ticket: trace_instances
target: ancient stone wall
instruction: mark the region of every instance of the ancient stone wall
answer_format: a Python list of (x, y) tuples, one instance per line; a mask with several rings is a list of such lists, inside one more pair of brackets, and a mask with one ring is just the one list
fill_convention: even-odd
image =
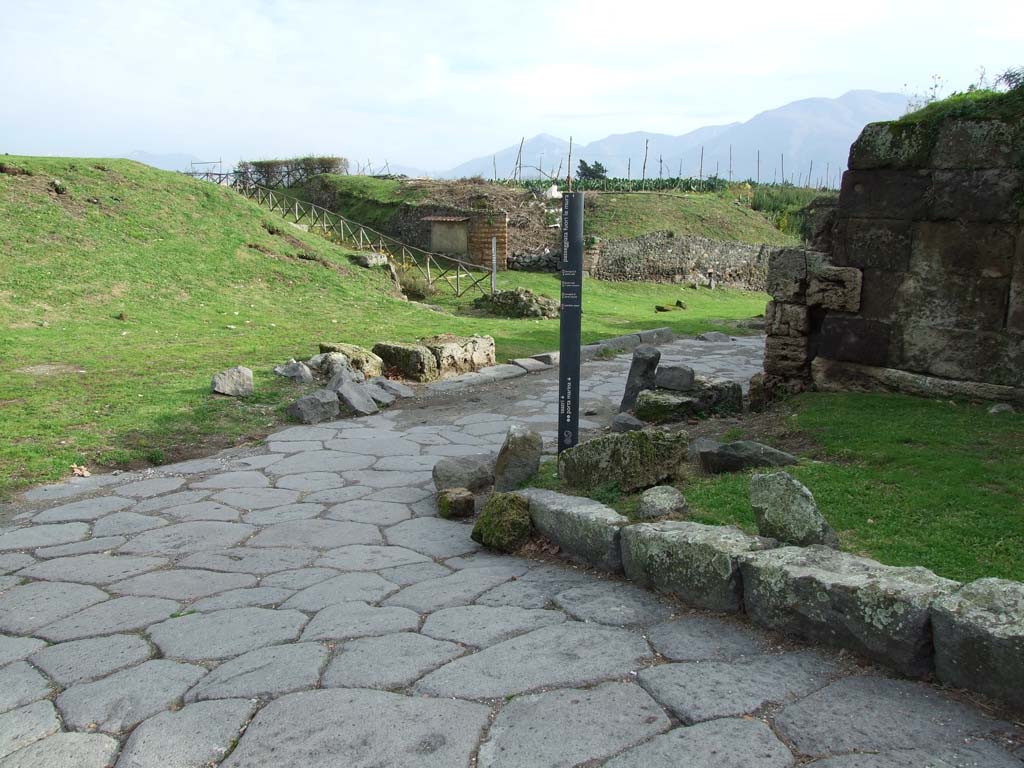
[(388, 228), (389, 234), (403, 242), (427, 250), (431, 250), (431, 222), (423, 219), (434, 216), (468, 216), (468, 249), (467, 260), (489, 268), (492, 260), (491, 247), (492, 236), (497, 239), (498, 270), (505, 270), (508, 265), (508, 214), (503, 211), (470, 211), (447, 206), (428, 205), (402, 206), (392, 219)]
[(1024, 123), (950, 120), (939, 124), (878, 123), (867, 126), (853, 146), (832, 226), (814, 244), (823, 251), (782, 249), (769, 257), (768, 291), (774, 299), (767, 307), (766, 375), (799, 387), (815, 374), (830, 389), (845, 375), (855, 387), (895, 377), (858, 370), (863, 367), (908, 372), (920, 377), (995, 385), (995, 388), (1024, 388)]

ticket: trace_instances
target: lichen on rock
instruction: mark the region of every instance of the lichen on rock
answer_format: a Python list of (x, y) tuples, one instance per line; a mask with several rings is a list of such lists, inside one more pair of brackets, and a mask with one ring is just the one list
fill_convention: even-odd
[(532, 527), (527, 500), (510, 493), (494, 493), (488, 499), (472, 530), (471, 538), (482, 545), (504, 552), (514, 552), (526, 543), (530, 535)]

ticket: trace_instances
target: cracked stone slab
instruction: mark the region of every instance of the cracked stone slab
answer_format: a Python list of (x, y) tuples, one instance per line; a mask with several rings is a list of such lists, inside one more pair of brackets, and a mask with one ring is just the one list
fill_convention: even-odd
[(178, 564), (183, 567), (237, 573), (249, 573), (257, 575), (271, 574), (276, 572), (298, 569), (310, 563), (317, 555), (316, 551), (293, 548), (260, 548), (239, 547), (215, 551), (199, 552), (186, 558)]
[[(333, 450), (357, 454), (367, 454), (378, 458), (393, 456), (414, 456), (419, 454), (421, 445), (398, 436), (385, 436), (367, 439), (349, 438), (345, 432), (343, 435), (326, 443), (326, 447)], [(359, 469), (363, 467), (351, 467), (351, 469)]]
[(289, 694), (272, 702), (262, 709), (247, 729), (238, 746), (223, 764), (223, 768), (265, 768), (269, 765), (302, 766), (306, 768), (378, 768), (449, 768), (468, 765), (489, 715), (488, 708), (475, 703), (415, 698), (380, 691), (334, 689)]
[(41, 701), (0, 715), (0, 759), (48, 736), (59, 731), (61, 727), (56, 710), (50, 701)]
[(30, 660), (61, 686), (66, 687), (82, 682), (106, 676), (111, 673), (147, 661), (153, 653), (149, 645), (144, 639), (135, 635), (114, 635), (104, 637), (79, 640), (61, 643), (44, 648), (32, 655)]
[(358, 453), (349, 453), (331, 450), (323, 450), (298, 453), (291, 455), (276, 462), (267, 469), (270, 474), (277, 476), (296, 474), (305, 474), (311, 472), (322, 472), (339, 473), (354, 470), (366, 469), (374, 463), (375, 457)]
[(783, 743), (776, 737), (765, 723), (754, 719), (720, 719), (687, 727), (676, 728), (620, 755), (605, 764), (605, 768), (675, 768), (680, 765), (689, 768), (787, 768), (793, 765), (793, 756)]
[(560, 611), (546, 610), (533, 610), (507, 606), (497, 607), (471, 605), (443, 609), (431, 614), (421, 630), (423, 634), (472, 646), (485, 647), (517, 635), (564, 622), (567, 618)]
[(413, 564), (431, 562), (428, 557), (412, 550), (397, 546), (353, 545), (336, 549), (326, 553), (316, 561), (316, 565), (329, 567), (344, 571), (373, 571)]
[(991, 742), (978, 741), (960, 746), (944, 745), (925, 748), (895, 750), (883, 753), (844, 755), (815, 761), (806, 765), (815, 768), (1020, 768), (1022, 762)]
[(638, 686), (624, 683), (606, 683), (587, 690), (560, 690), (517, 697), (503, 707), (489, 731), (488, 738), (480, 747), (479, 768), (554, 768), (598, 761), (668, 730), (671, 722), (657, 703)]
[(154, 570), (168, 564), (168, 560), (161, 557), (136, 557), (120, 555), (95, 554), (56, 558), (29, 567), (18, 572), (19, 576), (48, 581), (66, 581), (99, 585), (114, 582)]
[(321, 549), (333, 549), (349, 544), (381, 544), (381, 535), (376, 526), (360, 523), (323, 520), (300, 520), (272, 525), (260, 531), (248, 544), (254, 547), (301, 547)]
[(0, 554), (0, 574), (5, 574), (13, 572), (29, 566), (36, 562), (35, 558), (30, 555), (22, 553), (10, 553), (6, 554)]
[(132, 508), (133, 512), (144, 514), (160, 511), (173, 507), (191, 504), (202, 500), (209, 496), (211, 492), (207, 490), (186, 490), (164, 496), (160, 496), (137, 503)]
[(409, 487), (389, 488), (376, 491), (366, 496), (367, 500), (396, 502), (408, 504), (416, 503), (432, 496), (432, 490), (410, 486)]
[(208, 613), (191, 614), (170, 619), (148, 629), (150, 637), (167, 657), (194, 661), (226, 658), (239, 655), (263, 646), (279, 644), (296, 640), (307, 620), (306, 616), (298, 611), (255, 608), (240, 608)]
[(254, 470), (241, 470), (221, 473), (210, 476), (200, 481), (194, 482), (191, 487), (195, 489), (255, 489), (269, 487), (269, 480), (262, 472)]
[(246, 510), (264, 509), (297, 502), (300, 495), (298, 491), (275, 488), (257, 488), (253, 489), (234, 489), (222, 491), (214, 496), (214, 500), (235, 508)]
[(425, 613), (470, 603), (483, 592), (520, 575), (527, 570), (522, 566), (510, 565), (468, 569), (437, 579), (421, 582), (404, 588), (387, 599), (386, 604), (400, 606), (412, 609), (420, 613)]
[(548, 607), (556, 595), (581, 584), (589, 584), (592, 578), (581, 572), (558, 566), (541, 566), (531, 570), (521, 578), (501, 585), (483, 594), (475, 601), (478, 605), (499, 606), (511, 606), (536, 609)]
[(214, 501), (205, 500), (171, 507), (162, 512), (183, 522), (198, 521), (211, 521), (234, 522), (239, 520), (240, 513), (237, 509)]
[(744, 657), (762, 654), (767, 650), (765, 639), (750, 628), (735, 622), (727, 621), (711, 616), (691, 615), (651, 627), (647, 634), (648, 640), (657, 651), (672, 661), (731, 661)]
[(595, 581), (590, 584), (571, 588), (555, 596), (554, 603), (579, 620), (620, 626), (627, 625), (648, 625), (668, 619), (672, 612), (671, 607), (646, 590), (627, 583), (612, 581)]
[(295, 591), (309, 587), (339, 575), (339, 572), (333, 569), (318, 567), (308, 567), (274, 573), (262, 578), (261, 584), (270, 587), (281, 587)]
[(8, 711), (28, 704), (49, 695), (51, 691), (49, 682), (26, 661), (17, 661), (0, 668), (0, 713)]
[(233, 546), (251, 536), (257, 530), (251, 526), (239, 523), (211, 521), (196, 521), (174, 524), (165, 527), (144, 532), (131, 539), (120, 551), (131, 554), (155, 554), (172, 555)]
[(468, 525), (435, 518), (425, 517), (403, 522), (389, 528), (385, 534), (389, 544), (402, 546), (435, 558), (446, 558), (460, 555), (478, 550), (480, 546), (470, 538), (472, 527)]
[(396, 585), (374, 573), (358, 572), (351, 572), (336, 576), (301, 590), (283, 604), (283, 608), (307, 611), (319, 611), (332, 604), (354, 601), (376, 602), (398, 589)]
[(149, 573), (122, 581), (110, 586), (110, 591), (116, 594), (140, 596), (160, 597), (189, 601), (226, 591), (254, 586), (257, 582), (256, 576), (246, 574), (227, 573), (194, 569), (175, 568)]
[(73, 502), (48, 509), (40, 513), (33, 518), (33, 524), (62, 523), (73, 521), (93, 521), (110, 513), (122, 510), (132, 506), (133, 500), (115, 496), (105, 496)]
[(34, 553), (38, 558), (68, 557), (83, 554), (91, 554), (103, 552), (109, 553), (123, 545), (128, 540), (123, 536), (104, 536), (106, 537), (93, 538), (65, 545), (44, 548), (35, 550)]
[(404, 587), (424, 581), (440, 578), (450, 574), (451, 570), (442, 565), (430, 561), (384, 569), (378, 571), (379, 575), (399, 586)]
[(142, 629), (156, 622), (162, 621), (176, 612), (180, 606), (176, 601), (163, 599), (143, 597), (121, 597), (97, 604), (70, 616), (38, 629), (35, 634), (48, 640), (57, 642)]
[(36, 582), (17, 586), (0, 595), (0, 631), (24, 634), (36, 631), (41, 627), (80, 611), (108, 599), (108, 595), (95, 587), (62, 582)]
[(185, 484), (185, 479), (180, 477), (155, 477), (119, 486), (116, 492), (120, 495), (142, 499), (157, 496), (176, 490)]
[(307, 626), (302, 636), (302, 640), (340, 640), (410, 631), (415, 632), (419, 626), (419, 615), (411, 610), (399, 607), (373, 607), (364, 602), (352, 601), (328, 606), (317, 613)]
[(328, 472), (306, 472), (282, 477), (276, 482), (276, 487), (304, 492), (313, 492), (342, 487), (346, 484), (339, 474)]
[(45, 641), (37, 638), (0, 635), (0, 667), (5, 665), (28, 657), (46, 645)]
[(278, 507), (247, 512), (243, 516), (244, 522), (254, 525), (271, 525), (279, 523), (289, 522), (317, 517), (324, 509), (324, 505), (313, 503), (297, 503)]
[(271, 453), (283, 453), (287, 454), (292, 453), (318, 451), (323, 449), (323, 443), (319, 441), (285, 441), (281, 442), (268, 442), (267, 447)]
[(165, 660), (150, 660), (138, 666), (115, 673), (99, 681), (79, 684), (65, 690), (56, 700), (66, 725), (77, 730), (88, 730), (94, 727), (100, 731), (113, 734), (130, 729), (147, 718), (171, 706), (207, 673), (202, 667)]
[(394, 470), (423, 471), (432, 470), (435, 464), (442, 459), (441, 457), (430, 455), (424, 455), (420, 456), (390, 456), (379, 459), (373, 466), (373, 470)]
[(360, 499), (339, 504), (332, 507), (325, 517), (334, 520), (343, 520), (368, 523), (381, 526), (390, 526), (413, 517), (408, 505), (401, 503)]
[(282, 456), (275, 454), (259, 454), (242, 457), (230, 462), (227, 468), (232, 471), (245, 470), (255, 470), (264, 469), (279, 460)]
[(117, 740), (102, 734), (68, 733), (57, 733), (33, 743), (2, 760), (0, 768), (39, 768), (43, 766), (58, 766), (62, 768), (106, 768), (112, 764), (117, 752), (118, 744)]
[(841, 672), (837, 665), (812, 650), (771, 656), (760, 656), (741, 663), (701, 662), (659, 665), (639, 672), (639, 683), (657, 700), (673, 712), (685, 723), (690, 724), (716, 718), (747, 714), (769, 703), (786, 703), (822, 687)]
[(163, 712), (147, 720), (134, 730), (127, 742), (118, 763), (118, 768), (197, 768), (217, 764), (230, 749), (256, 709), (256, 703), (248, 700), (232, 699), (190, 704), (177, 711)]
[(372, 493), (373, 489), (368, 487), (355, 485), (347, 485), (344, 487), (340, 487), (328, 489), (309, 494), (305, 497), (305, 501), (326, 504), (335, 504), (365, 497)]
[(292, 427), (270, 435), (267, 439), (268, 442), (310, 441), (323, 441), (333, 439), (338, 434), (336, 429), (319, 426), (301, 426), (299, 427)]
[(543, 628), (489, 647), (469, 656), (458, 659), (431, 673), (416, 684), (417, 693), (437, 696), (480, 699), (498, 698), (546, 687), (579, 686), (609, 678), (623, 676), (637, 669), (643, 659), (651, 655), (649, 647), (640, 635), (625, 629), (571, 622)]
[(344, 687), (395, 688), (407, 686), (427, 673), (461, 655), (465, 650), (457, 644), (433, 639), (413, 632), (400, 632), (394, 634), (356, 639), (344, 642), (337, 650), (323, 677), (323, 687)]
[[(776, 718), (776, 730), (784, 738), (790, 741), (799, 752), (810, 755), (829, 755), (860, 751), (878, 752), (912, 748), (930, 749), (937, 746), (960, 743), (969, 738), (1012, 731), (1010, 724), (985, 717), (979, 710), (948, 697), (926, 684), (871, 676), (862, 676), (840, 680), (783, 709)], [(848, 727), (851, 722), (857, 722), (856, 728)]]
[(111, 514), (99, 519), (93, 526), (92, 537), (126, 536), (167, 525), (168, 521), (156, 516), (143, 514), (131, 511), (124, 511)]
[(191, 610), (198, 612), (209, 612), (246, 607), (277, 607), (294, 594), (293, 590), (266, 586), (249, 588), (236, 589), (197, 601), (190, 606)]
[(34, 549), (72, 543), (86, 538), (89, 533), (89, 526), (81, 521), (49, 525), (34, 525), (27, 527), (11, 529), (7, 532), (0, 534), (0, 551), (11, 550)]
[(292, 644), (266, 647), (251, 651), (221, 664), (185, 695), (186, 703), (213, 699), (252, 698), (268, 698), (304, 689), (315, 688), (329, 655), (328, 649), (320, 643), (303, 642)]
[(369, 487), (375, 489), (382, 489), (403, 486), (417, 486), (431, 479), (431, 472), (394, 471), (380, 470), (362, 470), (346, 472), (343, 475), (349, 483)]

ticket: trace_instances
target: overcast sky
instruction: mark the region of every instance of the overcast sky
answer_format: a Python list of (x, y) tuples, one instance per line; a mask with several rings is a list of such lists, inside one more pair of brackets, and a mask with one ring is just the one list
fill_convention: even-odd
[(819, 0), (688, 2), (420, 0), (0, 0), (0, 153), (105, 156), (140, 150), (233, 160), (317, 152), (439, 170), (543, 132), (587, 142), (617, 132), (640, 130), (680, 134), (704, 125), (748, 119), (757, 112), (810, 96), (837, 96), (849, 90), (924, 91), (937, 73), (956, 89), (971, 83), (982, 65), (992, 74), (1024, 63), (1024, 2), (1020, 0), (965, 0), (823, 2)]

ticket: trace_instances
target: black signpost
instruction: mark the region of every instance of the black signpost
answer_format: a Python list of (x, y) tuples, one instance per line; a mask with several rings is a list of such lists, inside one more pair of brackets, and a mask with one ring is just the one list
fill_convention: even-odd
[(583, 257), (583, 231), (584, 197), (582, 192), (566, 192), (562, 198), (562, 236), (561, 283), (559, 412), (558, 445), (559, 452), (575, 446), (578, 442), (580, 357)]

